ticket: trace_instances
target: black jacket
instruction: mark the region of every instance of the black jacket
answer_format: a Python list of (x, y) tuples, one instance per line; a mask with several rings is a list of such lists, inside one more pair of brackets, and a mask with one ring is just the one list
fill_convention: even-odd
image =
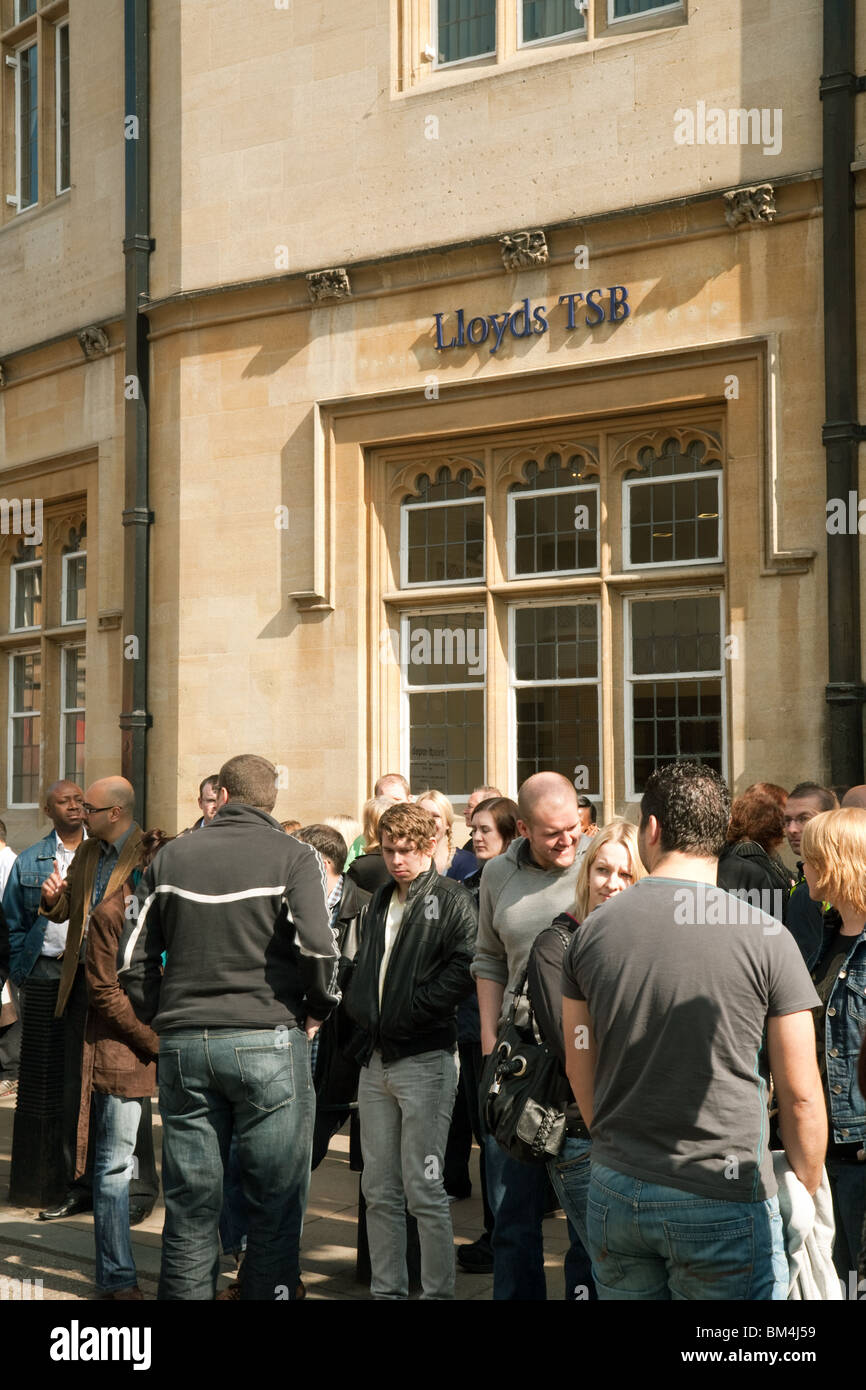
[(381, 1049), (383, 1063), (433, 1050), (453, 1050), (456, 1040), (456, 1005), (475, 989), (470, 972), (477, 928), (477, 913), (470, 895), (460, 884), (439, 875), (433, 864), (409, 886), (404, 915), (391, 953), (383, 991), (381, 1017), (379, 1006), (379, 972), (384, 953), (386, 916), (395, 884), (393, 880), (377, 890), (368, 908), (364, 934), (345, 1006), (361, 1032), (356, 1053), (359, 1061), (366, 1066), (374, 1049)]
[(747, 899), (767, 914), (785, 920), (790, 884), (784, 866), (770, 858), (761, 846), (748, 840), (732, 843), (726, 843), (719, 857), (717, 873), (717, 886), (729, 892), (754, 894), (756, 890), (761, 896)]
[[(530, 952), (527, 965), (527, 990), (539, 1031), (551, 1052), (555, 1054), (565, 1075), (565, 1056), (562, 1015), (562, 969), (567, 947), (567, 940), (580, 925), (570, 913), (562, 913), (556, 917), (550, 927), (539, 933)], [(567, 1133), (575, 1137), (589, 1137), (576, 1103), (572, 1099), (565, 1109)]]
[[(248, 805), (232, 801), (221, 809), (208, 825), (165, 846), (146, 870), (136, 890), (140, 908), (134, 930), (124, 944), (119, 979), (143, 961), (143, 1020), (161, 1034), (171, 1030), (233, 1027), (252, 1030), (302, 1026), (307, 1015), (324, 1020), (339, 1001), (337, 985), (338, 948), (330, 925), (323, 860), (312, 847), (284, 834), (272, 816)], [(160, 968), (163, 951), (166, 955), (164, 975)]]
[(391, 876), (386, 866), (380, 849), (361, 854), (354, 859), (346, 872), (349, 879), (364, 891), (372, 895), (379, 887), (391, 882)]

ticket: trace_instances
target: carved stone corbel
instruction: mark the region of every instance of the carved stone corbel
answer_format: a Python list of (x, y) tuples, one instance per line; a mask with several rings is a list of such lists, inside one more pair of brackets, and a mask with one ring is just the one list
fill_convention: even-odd
[(308, 281), (309, 291), (311, 300), (315, 303), (331, 300), (341, 300), (347, 298), (351, 295), (351, 288), (348, 273), (345, 268), (332, 268), (326, 270), (308, 273), (306, 277)]
[(109, 341), (108, 336), (104, 329), (96, 325), (91, 325), (80, 330), (77, 336), (84, 355), (89, 361), (106, 354), (109, 348)]
[(763, 224), (772, 223), (777, 215), (773, 185), (767, 182), (759, 185), (733, 190), (725, 193), (725, 217), (728, 227), (735, 228), (743, 224)]
[(536, 229), (503, 235), (499, 239), (503, 263), (506, 270), (511, 271), (547, 264), (549, 260), (549, 251), (544, 230)]

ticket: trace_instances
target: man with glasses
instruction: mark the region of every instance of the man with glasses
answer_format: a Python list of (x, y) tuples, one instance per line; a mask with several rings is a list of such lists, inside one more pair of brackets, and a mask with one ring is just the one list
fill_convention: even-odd
[(785, 923), (798, 945), (807, 966), (811, 970), (821, 952), (824, 938), (824, 909), (821, 904), (811, 900), (804, 876), (803, 863), (800, 859), (800, 841), (804, 825), (820, 813), (838, 808), (838, 799), (832, 790), (813, 782), (802, 782), (789, 793), (784, 812), (784, 824), (786, 836), (797, 861), (797, 881), (791, 891), (786, 909)]
[[(69, 1190), (59, 1206), (40, 1212), (40, 1220), (60, 1219), (92, 1209), (92, 1134), (88, 1147), (88, 1169), (78, 1180), (74, 1179), (84, 1033), (88, 1001), (84, 967), (90, 911), (101, 901), (121, 887), (140, 862), (141, 830), (133, 819), (134, 789), (123, 777), (109, 777), (93, 782), (84, 795), (83, 811), (88, 837), (76, 852), (65, 877), (59, 862), (43, 884), (39, 913), (51, 923), (68, 921), (55, 1016), (65, 1020), (64, 1142)], [(133, 1225), (145, 1219), (153, 1205), (158, 1190), (152, 1141), (150, 1104), (143, 1102), (136, 1153), (138, 1157), (137, 1174), (130, 1186), (130, 1221)]]

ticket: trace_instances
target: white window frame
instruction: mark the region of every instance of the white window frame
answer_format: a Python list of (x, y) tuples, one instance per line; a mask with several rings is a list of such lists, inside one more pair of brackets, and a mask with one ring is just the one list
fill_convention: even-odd
[(31, 561), (22, 561), (13, 563), (10, 568), (11, 579), (10, 584), (10, 606), (9, 629), (10, 633), (27, 633), (41, 631), (42, 623), (32, 625), (25, 627), (16, 626), (15, 615), (18, 580), (19, 571), (41, 568), (43, 564), (43, 559)]
[[(722, 472), (721, 467), (697, 470), (687, 473), (673, 473), (649, 477), (623, 478), (623, 515), (622, 550), (624, 571), (641, 570), (673, 569), (723, 563), (723, 530), (724, 526)], [(712, 556), (690, 558), (681, 560), (633, 562), (631, 556), (631, 490), (636, 487), (672, 484), (715, 476), (717, 483), (717, 502), (718, 510), (717, 531), (718, 541), (717, 552)]]
[[(599, 785), (597, 789), (580, 789), (578, 793), (585, 795), (596, 804), (602, 805), (604, 791), (602, 627), (603, 617), (601, 597), (597, 594), (551, 599), (514, 599), (509, 602), (507, 627), (508, 637), (508, 770), (510, 786), (517, 787), (517, 691), (526, 688), (573, 686), (593, 686), (597, 689), (598, 707), (598, 753)], [(582, 677), (566, 680), (518, 680), (516, 676), (515, 640), (517, 610), (533, 608), (575, 607), (594, 606), (597, 614), (597, 675), (593, 678)]]
[[(480, 490), (477, 496), (429, 502), (408, 502), (405, 498), (401, 505), (400, 560), (400, 589), (452, 588), (456, 586), (483, 586), (486, 582), (486, 565), (487, 561), (486, 540), (486, 494)], [(482, 575), (477, 578), (459, 578), (436, 581), (430, 580), (408, 582), (408, 560), (409, 556), (408, 533), (408, 519), (410, 512), (449, 507), (464, 507), (469, 505), (482, 506)]]
[(38, 4), (34, 6), (32, 13), (28, 15), (21, 15), (22, 0), (15, 0), (15, 25), (25, 21), (23, 20), (34, 18), (37, 12)]
[[(19, 46), (6, 60), (7, 65), (14, 69), (14, 112), (15, 134), (15, 194), (7, 196), (6, 202), (15, 207), (17, 213), (26, 212), (38, 206), (39, 160), (38, 150), (40, 117), (39, 102), (39, 70), (38, 43), (35, 38)], [(31, 49), (36, 50), (37, 93), (37, 178), (36, 199), (22, 208), (22, 186), (21, 107), (21, 55)]]
[[(489, 641), (486, 605), (477, 603), (470, 603), (457, 608), (444, 609), (434, 608), (414, 608), (400, 613), (399, 661), (400, 669), (400, 766), (405, 768), (407, 777), (411, 775), (411, 711), (410, 696), (417, 694), (431, 694), (456, 691), (482, 692), (482, 748), (483, 780), (487, 779), (487, 652)], [(409, 684), (408, 673), (409, 634), (412, 618), (459, 618), (472, 613), (479, 613), (484, 620), (485, 650), (485, 670), (477, 680), (465, 683), (414, 686)], [(468, 794), (439, 788), (453, 803), (467, 800)]]
[[(21, 803), (13, 801), (14, 775), (14, 744), (13, 735), (14, 721), (26, 718), (41, 719), (43, 710), (15, 712), (14, 707), (14, 679), (15, 659), (19, 657), (36, 656), (41, 660), (41, 649), (37, 646), (9, 652), (7, 742), (7, 804), (10, 809), (29, 809), (38, 808), (40, 802)], [(42, 766), (41, 749), (41, 723), (39, 727), (40, 771)], [(44, 685), (40, 665), (40, 682)]]
[(565, 41), (573, 42), (577, 39), (586, 38), (588, 30), (586, 15), (588, 11), (590, 0), (582, 0), (582, 7), (575, 6), (575, 12), (581, 19), (581, 26), (558, 34), (534, 40), (524, 40), (524, 7), (528, 0), (519, 0), (519, 26), (518, 49), (532, 49)]
[(67, 619), (66, 615), (68, 588), (68, 562), (74, 559), (84, 558), (86, 563), (87, 553), (86, 549), (79, 549), (78, 551), (66, 553), (62, 557), (61, 609), (61, 626), (70, 626), (82, 623), (86, 619)]
[(657, 14), (671, 12), (677, 10), (683, 11), (683, 0), (675, 0), (671, 3), (663, 4), (644, 12), (632, 15), (615, 16), (615, 0), (608, 0), (608, 25), (631, 23), (648, 18)]
[(497, 42), (496, 38), (498, 18), (498, 6), (501, 0), (496, 0), (494, 15), (494, 48), (488, 52), (471, 55), (465, 58), (440, 62), (438, 58), (438, 8), (439, 0), (430, 0), (430, 22), (431, 44), (433, 52), (433, 68), (437, 71), (445, 71), (479, 61), (497, 57)]
[[(588, 482), (565, 488), (523, 489), (508, 492), (507, 535), (506, 546), (508, 579), (512, 580), (556, 576), (567, 576), (598, 573), (600, 569), (600, 551), (601, 509), (600, 486), (598, 482)], [(516, 567), (516, 502), (547, 496), (559, 496), (590, 491), (594, 492), (596, 499), (596, 549), (595, 564), (591, 566), (565, 570), (531, 571), (517, 573)]]
[(74, 768), (71, 773), (66, 764), (66, 748), (65, 729), (66, 717), (71, 714), (82, 715), (86, 718), (86, 691), (84, 706), (67, 707), (65, 701), (67, 679), (67, 662), (71, 652), (83, 654), (85, 659), (85, 683), (86, 681), (86, 644), (81, 643), (61, 648), (60, 697), (60, 734), (59, 755), (60, 779), (66, 779), (70, 777), (74, 780), (78, 778)]
[[(628, 595), (625, 599), (623, 618), (624, 655), (625, 715), (624, 745), (626, 765), (626, 801), (632, 802), (639, 801), (642, 793), (636, 792), (634, 774), (634, 719), (633, 692), (635, 683), (670, 681), (676, 682), (720, 679), (721, 731), (721, 775), (727, 779), (728, 757), (727, 683), (725, 666), (726, 620), (725, 593), (723, 589), (705, 587), (701, 588), (656, 591), (650, 590)], [(715, 597), (719, 604), (719, 642), (720, 664), (717, 670), (633, 673), (632, 621), (632, 609), (635, 604), (644, 601), (663, 601), (698, 598)]]
[[(65, 30), (67, 35), (67, 45), (69, 40), (69, 22), (68, 18), (56, 24), (55, 31), (55, 140), (56, 194), (59, 195), (69, 190), (71, 184), (61, 185), (62, 130), (61, 125), (61, 98), (60, 75), (61, 71), (60, 56), (60, 33)], [(71, 72), (69, 75), (71, 83)]]

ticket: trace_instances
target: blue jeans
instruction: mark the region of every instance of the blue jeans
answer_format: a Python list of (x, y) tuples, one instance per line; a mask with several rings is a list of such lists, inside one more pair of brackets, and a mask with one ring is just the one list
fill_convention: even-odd
[(223, 1202), (224, 1171), (232, 1134), (236, 1136), (243, 1194), (248, 1210), (248, 1239), (240, 1291), (241, 1300), (294, 1300), (299, 1276), (299, 1243), (309, 1185), (314, 1106), (308, 1042), (302, 1030), (237, 1030), (225, 1029), (171, 1031), (161, 1035), (158, 1069), (160, 1109), (163, 1122), (163, 1181), (166, 1209), (158, 1299), (163, 1300), (213, 1300), (219, 1263), (218, 1225)]
[(840, 1161), (828, 1156), (826, 1166), (832, 1198), (836, 1230), (833, 1252), (834, 1266), (848, 1293), (850, 1272), (857, 1270), (861, 1236), (864, 1228), (864, 1211), (866, 1207), (866, 1163), (853, 1164)]
[(566, 1299), (597, 1300), (590, 1259), (587, 1250), (586, 1219), (586, 1203), (590, 1182), (591, 1140), (567, 1135), (560, 1153), (557, 1157), (548, 1161), (547, 1170), (552, 1185), (567, 1218), (571, 1247), (565, 1259)]
[(95, 1248), (95, 1274), (97, 1286), (109, 1293), (132, 1288), (138, 1281), (132, 1250), (129, 1221), (129, 1186), (133, 1171), (133, 1157), (141, 1113), (141, 1100), (94, 1092), (92, 1096), (95, 1137), (93, 1169), (93, 1205)]
[(788, 1272), (778, 1197), (751, 1203), (718, 1200), (655, 1183), (644, 1182), (593, 1162), (587, 1204), (587, 1234), (596, 1282), (601, 1300), (786, 1300)]
[(374, 1052), (368, 1065), (360, 1070), (358, 1102), (363, 1160), (362, 1190), (367, 1205), (366, 1217), (371, 1266), (371, 1293), (374, 1299), (402, 1300), (408, 1298), (408, 1275), (406, 1259), (406, 1206), (417, 1221), (421, 1260), (422, 1300), (454, 1299), (455, 1267), (451, 1213), (444, 1187), (444, 1156), (457, 1087), (458, 1067), (456, 1054), (436, 1049), (383, 1064), (381, 1052)]
[(494, 1263), (494, 1280), (493, 1297), (495, 1301), (542, 1301), (546, 1300), (542, 1223), (547, 1202), (548, 1183), (546, 1165), (522, 1163), (509, 1157), (491, 1135), (485, 1135), (488, 1196), (494, 1217), (492, 1244)]
[(227, 1163), (224, 1171), (223, 1190), (223, 1205), (219, 1222), (219, 1233), (221, 1246), (224, 1254), (241, 1255), (246, 1249), (248, 1220), (242, 1185), (236, 1137), (232, 1135)]

